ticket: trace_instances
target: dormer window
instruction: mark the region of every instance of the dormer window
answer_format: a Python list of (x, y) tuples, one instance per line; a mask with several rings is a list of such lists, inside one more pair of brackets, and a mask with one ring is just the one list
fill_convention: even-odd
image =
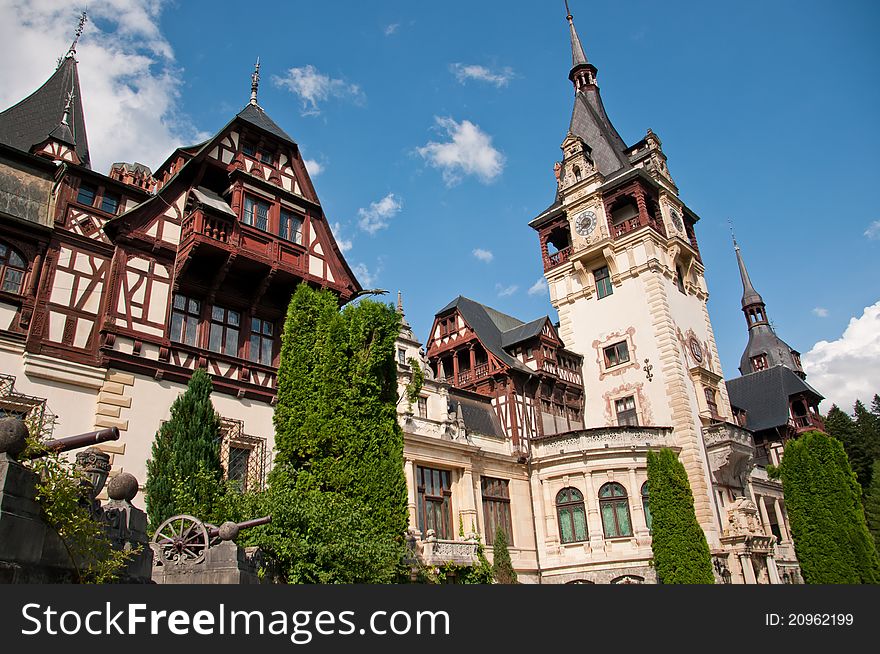
[(751, 362), (753, 371), (755, 372), (763, 370), (767, 368), (767, 361), (766, 354), (761, 354), (751, 357)]
[(802, 367), (801, 361), (799, 353), (793, 350), (791, 352), (792, 359), (796, 366), (801, 367)]
[(247, 196), (245, 199), (243, 221), (245, 224), (253, 226), (264, 231), (268, 231), (268, 218), (270, 206), (267, 202)]

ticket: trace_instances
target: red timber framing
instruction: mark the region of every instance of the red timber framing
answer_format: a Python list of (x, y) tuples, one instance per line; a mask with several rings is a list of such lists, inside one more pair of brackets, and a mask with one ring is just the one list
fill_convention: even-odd
[(583, 402), (582, 357), (565, 349), (552, 323), (547, 319), (535, 336), (504, 346), (504, 352), (517, 363), (505, 362), (486, 346), (457, 308), (436, 317), (427, 344), (427, 357), (438, 378), (444, 378), (454, 387), (490, 397), (504, 429), (517, 451), (527, 452), (531, 438), (544, 436), (548, 425), (554, 434), (583, 428)]
[[(26, 335), (26, 349), (90, 365), (121, 369), (161, 379), (185, 383), (196, 367), (206, 368), (215, 378), (216, 391), (266, 402), (273, 401), (283, 321), (292, 291), (301, 282), (335, 291), (343, 304), (362, 290), (334, 239), (295, 143), (238, 116), (206, 143), (174, 152), (152, 178), (146, 168), (129, 167), (139, 173), (127, 176), (119, 165), (110, 178), (72, 162), (45, 168), (54, 175), (49, 226), (0, 224), (0, 241), (20, 251), (29, 264), (20, 294), (0, 293), (1, 301), (22, 306), (10, 329)], [(197, 301), (191, 341), (171, 332), (176, 294)], [(254, 220), (249, 199), (264, 203), (260, 221)]]
[(665, 238), (666, 234), (657, 193), (649, 184), (637, 178), (631, 182), (604, 194), (603, 199), (606, 216), (608, 216), (608, 229), (613, 238), (619, 238), (634, 230), (644, 227), (650, 227)]

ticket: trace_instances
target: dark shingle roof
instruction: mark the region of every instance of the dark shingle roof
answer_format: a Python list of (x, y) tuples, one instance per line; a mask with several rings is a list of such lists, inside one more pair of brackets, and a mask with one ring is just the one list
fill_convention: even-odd
[(518, 326), (506, 331), (502, 334), (502, 347), (506, 348), (520, 342), (541, 334), (543, 327), (547, 320), (546, 316)]
[(756, 432), (786, 425), (790, 419), (789, 399), (792, 395), (805, 393), (814, 397), (817, 401), (823, 399), (821, 395), (790, 369), (784, 366), (779, 365), (726, 381), (730, 401), (733, 406), (746, 411), (747, 428)]
[(491, 404), (491, 400), (454, 389), (450, 389), (449, 411), (455, 413), (460, 405), (466, 428), (469, 432), (498, 437), (500, 438), (505, 436), (498, 416)]
[(626, 145), (612, 124), (605, 111), (598, 89), (594, 87), (589, 87), (576, 94), (569, 132), (582, 139), (591, 149), (591, 155), (598, 171), (606, 177), (620, 169), (632, 167), (625, 153)]
[(263, 109), (257, 105), (249, 103), (237, 116), (237, 117), (262, 129), (279, 138), (287, 141), (291, 143), (295, 143), (293, 139), (269, 117)]
[(35, 145), (44, 141), (59, 125), (63, 116), (68, 94), (72, 89), (74, 97), (71, 109), (69, 135), (61, 134), (75, 142), (75, 149), (83, 166), (90, 167), (90, 159), (81, 99), (80, 87), (75, 57), (70, 56), (64, 59), (61, 65), (41, 87), (15, 105), (0, 113), (0, 142), (27, 152)]
[(459, 296), (439, 311), (436, 315), (441, 315), (454, 308), (458, 310), (466, 322), (476, 334), (483, 346), (507, 366), (534, 375), (534, 371), (504, 350), (504, 333), (525, 326), (522, 321), (467, 298)]
[(760, 324), (752, 326), (749, 330), (749, 340), (741, 358), (739, 369), (741, 374), (752, 369), (751, 360), (754, 356), (765, 355), (768, 367), (783, 366), (798, 371), (803, 370), (793, 356), (791, 347), (782, 340), (769, 324)]

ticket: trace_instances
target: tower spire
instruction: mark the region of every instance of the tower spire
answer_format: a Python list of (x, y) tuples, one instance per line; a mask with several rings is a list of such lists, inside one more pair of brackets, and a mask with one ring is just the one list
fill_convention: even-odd
[(573, 82), (576, 92), (587, 86), (596, 84), (597, 68), (588, 62), (574, 24), (572, 15), (568, 5), (568, 0), (565, 0), (566, 18), (569, 24), (572, 56), (572, 67), (569, 74), (569, 79)]
[(763, 309), (764, 303), (762, 297), (755, 289), (751, 281), (743, 259), (741, 253), (740, 248), (734, 235), (733, 240), (735, 252), (740, 272), (743, 289), (743, 294), (741, 304), (744, 310), (748, 307), (760, 304)]
[(255, 66), (254, 71), (251, 77), (252, 82), (251, 87), (251, 91), (250, 104), (253, 105), (258, 106), (257, 97), (260, 78), (259, 72), (260, 66), (259, 56), (257, 58)]
[(87, 12), (83, 11), (79, 19), (78, 25), (76, 29), (74, 38), (64, 58), (70, 58), (75, 56), (78, 41), (82, 34), (87, 20)]

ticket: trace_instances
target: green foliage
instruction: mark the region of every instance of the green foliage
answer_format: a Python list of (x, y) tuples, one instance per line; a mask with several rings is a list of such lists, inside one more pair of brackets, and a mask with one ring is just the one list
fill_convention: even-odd
[(813, 431), (787, 443), (780, 469), (793, 540), (805, 583), (818, 584), (839, 584), (880, 583), (880, 561), (871, 536), (868, 531), (860, 498), (861, 490), (841, 442), (822, 433)]
[(499, 526), (496, 531), (493, 546), (493, 575), (496, 582), (500, 584), (514, 584), (518, 583), (517, 576), (512, 564), (508, 546), (507, 536), (504, 530)]
[[(36, 499), (42, 508), (44, 521), (57, 533), (69, 556), (77, 583), (108, 583), (114, 581), (129, 561), (139, 550), (122, 551), (113, 548), (111, 541), (102, 525), (91, 517), (85, 493), (89, 483), (84, 473), (75, 467), (63, 454), (48, 454), (24, 463), (39, 476)], [(31, 439), (28, 444), (27, 451), (34, 452), (42, 449), (36, 439)]]
[(354, 583), (390, 583), (398, 579), (403, 551), (402, 543), (389, 538), (368, 518), (368, 509), (363, 503), (337, 492), (313, 489), (311, 480), (304, 485), (299, 474), (284, 463), (272, 471), (268, 488), (260, 493), (227, 493), (224, 509), (227, 519), (243, 520), (266, 515), (273, 516), (270, 524), (243, 531), (239, 538), (239, 544), (259, 546), (273, 561), (279, 581), (286, 583), (349, 584)]
[(703, 531), (696, 518), (692, 493), (684, 466), (670, 448), (664, 448), (657, 452), (648, 452), (647, 464), (650, 510), (652, 518), (652, 540), (653, 562), (660, 584), (714, 584), (714, 578), (710, 551)]
[(880, 553), (880, 459), (875, 459), (873, 466), (873, 471), (871, 484), (865, 497), (864, 508), (867, 526), (874, 540), (875, 548)]
[(147, 476), (145, 492), (148, 517), (152, 529), (156, 529), (163, 520), (182, 512), (174, 502), (174, 485), (207, 475), (213, 479), (213, 483), (205, 483), (192, 491), (197, 495), (193, 500), (206, 511), (210, 513), (214, 495), (222, 480), (223, 474), (219, 453), (220, 429), (220, 419), (211, 402), (212, 382), (204, 370), (198, 369), (193, 374), (186, 391), (172, 403), (170, 419), (161, 426), (153, 443), (151, 457), (147, 464)]
[(866, 494), (871, 482), (873, 460), (880, 457), (880, 416), (868, 411), (861, 401), (856, 401), (854, 408), (855, 420), (834, 404), (825, 419), (825, 428), (828, 434), (836, 438), (842, 443), (852, 469), (856, 475), (863, 493)]
[[(391, 306), (366, 300), (339, 311), (336, 296), (325, 290), (317, 291), (304, 284), (297, 288), (290, 302), (283, 335), (274, 419), (276, 435), (276, 465), (287, 466), (296, 471), (295, 487), (316, 505), (307, 509), (320, 517), (331, 503), (354, 521), (356, 516), (364, 524), (358, 528), (378, 555), (394, 557), (393, 566), (398, 565), (407, 519), (405, 480), (402, 467), (403, 435), (396, 418), (397, 376), (394, 352), (400, 317)], [(329, 524), (322, 533), (326, 538), (341, 536), (338, 528)], [(385, 571), (393, 567), (391, 559), (370, 564)], [(378, 572), (370, 577), (380, 581), (385, 575)], [(320, 502), (322, 494), (327, 494), (327, 503)], [(269, 484), (278, 483), (274, 475)], [(357, 545), (363, 551), (367, 544)]]
[(407, 360), (410, 366), (412, 378), (406, 388), (406, 396), (409, 403), (411, 405), (417, 402), (424, 380), (424, 374), (419, 361), (412, 357)]

